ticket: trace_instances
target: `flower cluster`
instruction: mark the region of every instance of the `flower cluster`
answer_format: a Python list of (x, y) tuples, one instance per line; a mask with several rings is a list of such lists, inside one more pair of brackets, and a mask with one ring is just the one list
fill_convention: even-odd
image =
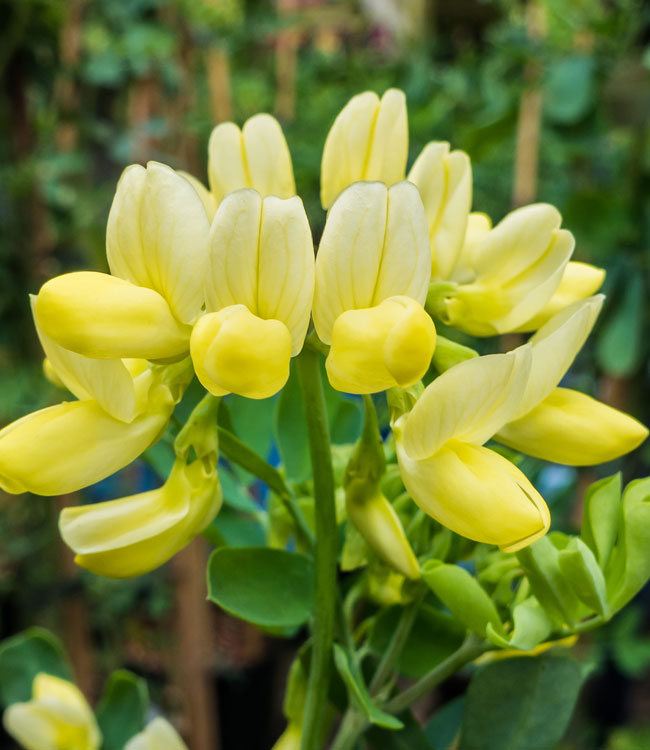
[[(290, 153), (278, 122), (268, 115), (256, 115), (240, 129), (230, 122), (216, 126), (209, 141), (209, 190), (194, 178), (158, 163), (128, 166), (119, 181), (108, 220), (106, 247), (110, 273), (72, 272), (47, 281), (32, 302), (35, 323), (47, 360), (47, 371), (78, 398), (28, 415), (0, 431), (0, 486), (10, 493), (66, 494), (96, 482), (130, 463), (160, 437), (193, 374), (215, 398), (231, 393), (258, 400), (279, 393), (289, 378), (290, 360), (301, 352), (313, 320), (313, 345), (327, 352), (326, 371), (332, 388), (355, 395), (388, 391), (397, 458), (404, 483), (413, 502), (448, 528), (471, 539), (517, 551), (546, 533), (551, 520), (544, 500), (518, 467), (484, 443), (491, 440), (538, 458), (581, 466), (609, 461), (637, 447), (649, 433), (639, 422), (581, 393), (558, 386), (594, 324), (602, 303), (603, 270), (571, 261), (575, 241), (553, 206), (539, 203), (514, 210), (493, 227), (487, 215), (473, 212), (470, 157), (445, 143), (429, 142), (406, 175), (408, 131), (405, 97), (391, 89), (381, 99), (369, 91), (353, 98), (335, 120), (323, 151), (321, 199), (328, 216), (316, 256), (308, 220), (295, 187)], [(176, 465), (163, 488), (132, 497), (64, 510), (60, 530), (82, 566), (105, 575), (132, 576), (161, 564), (210, 523), (220, 506), (214, 414), (207, 409), (176, 442)], [(410, 578), (420, 574), (397, 515), (376, 484), (359, 475), (348, 483), (348, 515), (378, 554)], [(511, 352), (482, 356), (437, 335), (434, 320), (477, 337), (536, 331), (529, 341)], [(431, 358), (440, 375), (431, 380)]]

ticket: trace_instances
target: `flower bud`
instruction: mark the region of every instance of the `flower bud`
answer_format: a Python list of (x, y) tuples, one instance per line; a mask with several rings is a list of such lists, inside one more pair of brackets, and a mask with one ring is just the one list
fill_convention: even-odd
[(228, 193), (244, 188), (254, 188), (264, 197), (270, 195), (285, 199), (295, 195), (295, 186), (290, 153), (280, 125), (270, 114), (259, 114), (249, 118), (241, 130), (232, 122), (222, 123), (215, 127), (210, 137), (208, 148), (208, 176), (211, 191), (218, 205)]
[(4, 728), (26, 750), (62, 750), (62, 748), (75, 748), (75, 750), (97, 750), (100, 746), (102, 738), (92, 711), (80, 690), (70, 682), (46, 673), (40, 673), (34, 678), (31, 701), (11, 704), (6, 710), (3, 717)]
[(353, 97), (338, 115), (328, 134), (323, 152), (321, 168), (321, 203), (325, 209), (329, 209), (344, 188), (356, 181), (380, 181), (389, 186), (404, 179), (408, 148), (408, 135), (406, 102), (404, 93), (396, 89), (388, 89), (380, 99), (374, 92), (368, 91)]
[(327, 371), (332, 386), (338, 390), (351, 393), (373, 393), (393, 387), (406, 387), (420, 380), (428, 368), (435, 348), (436, 334), (433, 322), (420, 305), (409, 297), (399, 296), (390, 298), (375, 307), (343, 312), (334, 322), (330, 352), (326, 362)]
[(219, 396), (232, 392), (249, 398), (260, 399), (270, 397), (279, 391), (288, 380), (291, 352), (291, 336), (287, 326), (277, 320), (265, 320), (251, 313), (245, 305), (239, 304), (224, 308), (218, 312), (208, 313), (199, 320), (194, 328), (191, 339), (191, 355), (198, 378), (205, 388), (214, 395)]

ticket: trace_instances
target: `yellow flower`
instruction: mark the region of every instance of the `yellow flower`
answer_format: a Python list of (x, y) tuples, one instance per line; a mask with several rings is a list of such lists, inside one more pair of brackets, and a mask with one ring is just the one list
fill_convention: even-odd
[(302, 203), (297, 196), (286, 200), (270, 196), (263, 199), (257, 191), (245, 189), (229, 194), (219, 205), (211, 230), (209, 263), (205, 286), (206, 313), (195, 325), (191, 339), (191, 355), (198, 378), (209, 392), (218, 396), (231, 392), (252, 398), (265, 398), (279, 391), (288, 379), (290, 358), (300, 353), (308, 326), (314, 286), (314, 255), (310, 228)]
[(285, 199), (295, 196), (295, 186), (290, 153), (280, 125), (275, 118), (267, 114), (258, 114), (248, 119), (241, 130), (232, 122), (223, 123), (215, 127), (210, 137), (208, 148), (208, 175), (211, 193), (217, 207), (228, 193), (244, 188), (251, 188), (257, 191), (264, 197), (271, 195)]
[(75, 685), (63, 679), (44, 673), (39, 673), (34, 680), (32, 690), (32, 698), (29, 702), (11, 704), (5, 711), (3, 721), (6, 730), (26, 750), (97, 750), (100, 746), (102, 738), (92, 711), (83, 695)]
[(126, 745), (124, 750), (187, 750), (187, 747), (175, 729), (168, 721), (161, 717), (157, 717), (150, 722), (142, 732), (134, 736)]
[(202, 202), (189, 181), (162, 164), (150, 162), (146, 169), (138, 165), (128, 166), (120, 179), (108, 220), (107, 235), (107, 256), (112, 275), (88, 272), (66, 274), (50, 280), (42, 287), (35, 304), (36, 317), (42, 332), (65, 348), (88, 357), (112, 359), (126, 357), (139, 357), (156, 360), (179, 358), (188, 351), (191, 328), (203, 304), (203, 280), (206, 272), (209, 223)]
[(424, 511), (455, 532), (477, 541), (497, 545), (506, 551), (515, 551), (545, 534), (550, 525), (550, 515), (543, 499), (522, 472), (500, 455), (482, 446), (508, 419), (523, 396), (530, 372), (531, 356), (530, 347), (526, 346), (508, 354), (490, 355), (467, 360), (445, 372), (428, 386), (411, 411), (397, 418), (393, 425), (398, 461), (404, 483), (412, 498)]
[(134, 577), (155, 569), (172, 557), (211, 522), (221, 506), (222, 498), (216, 467), (216, 455), (208, 460), (204, 457), (189, 464), (182, 458), (177, 460), (168, 479), (161, 488), (136, 495), (90, 505), (65, 508), (60, 515), (59, 527), (63, 540), (76, 554), (75, 563), (98, 575), (114, 578)]
[(151, 366), (144, 360), (100, 360), (90, 359), (64, 349), (43, 333), (37, 324), (37, 332), (53, 373), (79, 400), (60, 404), (36, 411), (10, 424), (0, 431), (0, 487), (11, 493), (31, 492), (42, 495), (56, 495), (72, 492), (101, 480), (130, 463), (156, 441), (165, 428), (175, 404), (179, 400), (191, 373), (185, 363), (166, 368)]
[(418, 381), (427, 370), (435, 347), (435, 327), (422, 307), (427, 291), (430, 274), (430, 255), (426, 219), (417, 189), (408, 182), (400, 182), (389, 188), (378, 182), (359, 182), (347, 188), (330, 210), (316, 260), (316, 281), (313, 312), (314, 325), (320, 339), (331, 346), (326, 365), (329, 378), (334, 388), (353, 393), (371, 393), (397, 386), (404, 387)]
[(328, 134), (323, 152), (321, 170), (321, 201), (324, 208), (328, 210), (342, 191), (353, 182), (365, 180), (380, 181), (389, 186), (404, 179), (408, 150), (408, 133), (406, 103), (404, 93), (396, 89), (388, 89), (380, 99), (374, 92), (368, 91), (353, 97), (338, 115)]
[(547, 204), (535, 204), (512, 211), (495, 227), (491, 229), (489, 219), (481, 214), (472, 214), (469, 219), (465, 243), (451, 272), (444, 280), (432, 284), (427, 301), (427, 308), (444, 323), (476, 336), (490, 336), (516, 330), (542, 311), (559, 287), (574, 248), (574, 238), (570, 232), (560, 228), (561, 216), (555, 208)]
[(414, 163), (407, 178), (419, 189), (426, 213), (432, 254), (432, 279), (449, 279), (455, 267), (463, 245), (472, 198), (472, 176), (470, 158), (462, 151), (449, 151), (449, 144), (444, 142), (430, 142), (423, 150)]
[(557, 387), (592, 329), (603, 302), (602, 294), (572, 304), (563, 310), (541, 328), (530, 340), (532, 351), (531, 375), (523, 396), (507, 423), (499, 429), (495, 439), (517, 450), (545, 460), (572, 465), (592, 465), (612, 460), (634, 449), (644, 441), (648, 434), (647, 428), (633, 418), (582, 393), (569, 389)]

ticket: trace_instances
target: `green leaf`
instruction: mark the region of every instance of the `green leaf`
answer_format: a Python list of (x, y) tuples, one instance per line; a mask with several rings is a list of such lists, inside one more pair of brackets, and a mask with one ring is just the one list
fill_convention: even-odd
[(285, 551), (258, 547), (244, 548), (221, 548), (212, 553), (208, 565), (208, 598), (236, 617), (264, 627), (292, 627), (305, 623), (310, 616), (314, 598), (313, 583), (313, 564), (310, 558)]
[(459, 750), (549, 750), (561, 740), (571, 717), (584, 677), (581, 667), (571, 658), (548, 656), (508, 659), (491, 663), (477, 671), (468, 689), (459, 745)]
[(437, 750), (437, 746), (430, 743), (421, 726), (410, 710), (403, 713), (398, 717), (404, 726), (398, 730), (388, 730), (375, 726), (371, 727), (364, 736), (372, 750)]
[(644, 285), (642, 272), (632, 272), (627, 276), (624, 293), (620, 298), (617, 308), (608, 316), (599, 336), (596, 349), (597, 360), (602, 369), (615, 376), (621, 377), (630, 376), (637, 371), (642, 361), (643, 347)]
[(214, 520), (203, 533), (215, 547), (227, 546), (232, 547), (240, 547), (263, 546), (266, 540), (265, 530), (257, 519), (248, 514), (244, 514), (228, 507), (223, 507)]
[(581, 535), (583, 540), (596, 556), (601, 568), (605, 569), (608, 562), (618, 534), (619, 518), (619, 510), (621, 499), (621, 473), (605, 478), (590, 485), (586, 491), (584, 501), (584, 512)]
[[(457, 650), (465, 638), (466, 629), (452, 617), (429, 605), (423, 605), (419, 609), (406, 642), (399, 656), (398, 667), (401, 674), (417, 679), (425, 674)], [(381, 656), (387, 648), (399, 620), (402, 608), (397, 605), (380, 611), (375, 620), (367, 642), (370, 649), (376, 656)]]
[(5, 707), (13, 703), (28, 701), (32, 698), (32, 687), (34, 679), (41, 671), (68, 680), (72, 680), (72, 674), (60, 642), (48, 631), (35, 627), (3, 641), (0, 647), (0, 699)]
[(219, 479), (223, 493), (224, 503), (235, 509), (251, 514), (256, 515), (260, 513), (260, 509), (254, 501), (248, 490), (228, 467), (221, 465), (218, 467)]
[(129, 739), (142, 730), (144, 726), (149, 704), (149, 697), (146, 682), (127, 670), (119, 670), (110, 675), (102, 699), (97, 707), (96, 714), (98, 723), (103, 736), (102, 750), (122, 750)]
[(584, 55), (576, 55), (562, 60), (552, 61), (548, 67), (544, 87), (544, 106), (545, 114), (555, 121), (562, 124), (573, 124), (582, 118), (593, 104), (595, 91), (594, 82), (594, 63), (591, 57)]
[(295, 365), (292, 361), (289, 379), (277, 400), (274, 417), (274, 434), (286, 476), (294, 482), (303, 482), (309, 478), (311, 467), (310, 463), (309, 446), (302, 395)]
[(516, 554), (527, 576), (532, 592), (549, 616), (560, 625), (575, 624), (579, 615), (579, 610), (574, 593), (560, 570), (558, 557), (559, 551), (548, 537), (544, 537), (526, 548), (519, 550)]
[(448, 750), (458, 735), (462, 721), (466, 697), (462, 696), (451, 701), (435, 712), (433, 716), (426, 725), (424, 731), (426, 736), (432, 744), (435, 750)]
[(503, 626), (495, 606), (487, 593), (473, 576), (466, 570), (457, 565), (445, 564), (437, 560), (429, 560), (422, 568), (423, 579), (452, 614), (458, 620), (470, 630), (478, 635), (484, 637), (489, 622), (497, 633), (504, 634)]
[(608, 616), (609, 609), (607, 601), (606, 583), (602, 572), (592, 551), (581, 539), (576, 537), (571, 540), (565, 549), (559, 551), (558, 557), (560, 569), (562, 573), (579, 599), (597, 613), (604, 617)]
[(275, 396), (267, 399), (249, 399), (233, 394), (226, 397), (229, 414), (235, 429), (235, 433), (242, 442), (251, 447), (254, 452), (265, 458), (269, 455), (273, 438), (273, 423), (275, 408)]
[(401, 729), (404, 725), (399, 719), (379, 709), (374, 703), (368, 692), (359, 669), (348, 657), (343, 648), (337, 644), (334, 644), (334, 658), (337, 669), (348, 690), (350, 701), (360, 709), (371, 723), (389, 729)]

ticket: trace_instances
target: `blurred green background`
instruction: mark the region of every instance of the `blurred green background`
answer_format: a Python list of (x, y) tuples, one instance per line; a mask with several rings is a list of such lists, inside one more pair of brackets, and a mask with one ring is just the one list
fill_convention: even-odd
[[(578, 387), (650, 423), (650, 303), (650, 6), (640, 0), (356, 0), (0, 0), (0, 320), (0, 424), (62, 397), (41, 376), (41, 354), (31, 322), (27, 295), (56, 273), (84, 268), (105, 270), (105, 223), (117, 179), (126, 164), (156, 159), (206, 179), (207, 139), (216, 122), (232, 119), (240, 124), (257, 111), (274, 112), (283, 124), (293, 158), (297, 185), (318, 240), (325, 219), (318, 199), (320, 157), (326, 134), (340, 108), (357, 92), (402, 87), (409, 101), (410, 163), (429, 140), (446, 140), (471, 154), (474, 173), (474, 209), (488, 212), (496, 222), (514, 206), (539, 200), (556, 204), (577, 241), (575, 259), (606, 267), (607, 302), (596, 329), (571, 376)], [(200, 603), (203, 593), (190, 557), (134, 582), (112, 582), (79, 574), (57, 541), (57, 500), (4, 496), (0, 498), (0, 634), (4, 637), (38, 621), (66, 638), (81, 683), (92, 695), (108, 669), (124, 664), (150, 679), (155, 700), (188, 732), (196, 732), (196, 722), (211, 722), (224, 747), (269, 748), (280, 729), (281, 683), (292, 648), (214, 611), (204, 612), (213, 639), (205, 645), (208, 693), (187, 698), (187, 644), (193, 637), (192, 592)], [(642, 750), (649, 747), (650, 661), (650, 597), (647, 592), (609, 626), (579, 647), (594, 670), (565, 746), (569, 750)], [(595, 472), (528, 465), (552, 507), (555, 524), (570, 526), (579, 520), (581, 491), (588, 482), (622, 467), (627, 479), (650, 474), (649, 444), (624, 462)], [(94, 499), (120, 496), (153, 480), (142, 463), (90, 491)], [(238, 420), (260, 434), (267, 422), (239, 405)], [(231, 517), (228, 532), (245, 542), (253, 527)], [(257, 493), (242, 480), (231, 492)], [(193, 750), (203, 750), (201, 736), (194, 734)], [(208, 700), (201, 714), (193, 705)]]

